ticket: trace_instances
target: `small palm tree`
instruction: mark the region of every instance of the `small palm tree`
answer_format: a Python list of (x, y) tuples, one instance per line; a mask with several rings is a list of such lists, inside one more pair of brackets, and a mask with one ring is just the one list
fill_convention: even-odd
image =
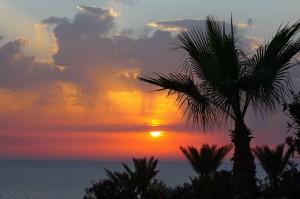
[(131, 195), (139, 196), (143, 196), (149, 186), (154, 180), (155, 176), (160, 172), (156, 169), (158, 163), (158, 159), (154, 159), (153, 155), (148, 161), (146, 157), (142, 158), (133, 158), (134, 167), (133, 171), (127, 164), (123, 163), (122, 164), (125, 170), (125, 172), (119, 172), (115, 171), (113, 172), (107, 169), (105, 169), (106, 172), (108, 177), (113, 183), (117, 187), (122, 191), (130, 194)]
[(213, 175), (214, 175), (225, 157), (232, 148), (232, 145), (225, 145), (218, 148), (216, 144), (211, 146), (207, 144), (203, 144), (199, 151), (195, 147), (189, 146), (185, 148), (181, 146), (180, 149), (185, 156), (188, 160), (194, 170), (198, 175), (198, 177), (190, 178), (196, 195), (201, 198), (211, 199), (215, 188), (214, 185)]
[(158, 163), (158, 159), (154, 159), (154, 157), (150, 157), (148, 161), (146, 157), (142, 158), (133, 158), (134, 170), (130, 169), (130, 168), (127, 164), (123, 163), (122, 164), (125, 169), (125, 171), (120, 172), (116, 171), (112, 171), (105, 169), (108, 179), (101, 180), (97, 183), (93, 183), (93, 186), (85, 190), (86, 192), (85, 199), (97, 199), (126, 198), (135, 199), (140, 198), (144, 198), (148, 194), (159, 194), (154, 191), (160, 192), (164, 191), (168, 191), (168, 189), (162, 182), (155, 180), (155, 177), (159, 171), (156, 168)]
[(211, 177), (221, 164), (223, 160), (228, 153), (232, 148), (232, 145), (225, 145), (218, 148), (217, 149), (217, 145), (213, 145), (211, 146), (207, 144), (203, 144), (199, 151), (194, 147), (190, 146), (186, 147), (186, 148), (181, 146), (180, 149), (185, 156), (189, 161), (189, 162), (196, 173), (201, 177), (206, 178)]
[(93, 186), (89, 188), (86, 189), (86, 194), (84, 198), (87, 199), (97, 199), (124, 198), (133, 198), (131, 199), (137, 198), (137, 195), (135, 191), (135, 186), (133, 183), (129, 174), (125, 172), (111, 171), (107, 169), (105, 169), (108, 178), (95, 183), (93, 181)]
[(284, 26), (279, 29), (271, 40), (258, 47), (255, 53), (251, 57), (236, 46), (236, 40), (232, 21), (230, 34), (226, 32), (225, 27), (220, 22), (209, 17), (206, 21), (206, 30), (202, 30), (197, 28), (193, 28), (183, 32), (178, 37), (180, 43), (178, 48), (182, 49), (187, 53), (187, 57), (183, 65), (182, 72), (166, 75), (160, 74), (154, 75), (157, 77), (142, 77), (138, 79), (162, 87), (158, 90), (169, 90), (168, 95), (176, 94), (178, 103), (182, 106), (185, 102), (187, 106), (185, 113), (188, 115), (188, 120), (195, 124), (202, 124), (203, 127), (210, 126), (223, 122), (226, 124), (228, 120), (233, 121), (235, 129), (231, 131), (230, 137), (234, 145), (233, 166), (233, 177), (236, 190), (236, 199), (252, 199), (256, 197), (256, 191), (255, 168), (254, 157), (251, 151), (250, 144), (252, 138), (252, 133), (245, 123), (245, 117), (248, 109), (251, 107), (261, 114), (275, 112), (282, 102), (285, 97), (286, 92), (290, 87), (289, 69), (296, 64), (292, 64), (291, 60), (300, 50), (300, 38), (295, 38), (300, 29), (300, 21), (290, 26)]
[(278, 146), (274, 149), (270, 149), (267, 145), (261, 146), (257, 146), (254, 148), (252, 150), (258, 159), (262, 167), (267, 174), (271, 185), (275, 188), (277, 187), (279, 182), (280, 178), (285, 170), (286, 167), (292, 154), (292, 150), (290, 149), (285, 152), (287, 153), (284, 153), (284, 144), (276, 145)]
[(136, 191), (138, 195), (143, 195), (146, 191), (148, 187), (152, 182), (159, 171), (156, 168), (158, 163), (158, 159), (154, 159), (153, 155), (148, 161), (146, 157), (137, 159), (133, 157), (133, 161), (135, 170), (133, 171), (131, 170), (129, 166), (124, 163), (123, 162), (123, 166), (130, 177), (132, 182), (136, 188)]

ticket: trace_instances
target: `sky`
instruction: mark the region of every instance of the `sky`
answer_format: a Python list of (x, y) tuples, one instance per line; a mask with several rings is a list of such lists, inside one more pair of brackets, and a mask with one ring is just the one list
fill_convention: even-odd
[[(173, 97), (166, 97), (167, 92), (152, 92), (156, 87), (137, 80), (137, 77), (157, 72), (168, 73), (177, 71), (184, 59), (184, 52), (171, 50), (176, 46), (176, 34), (189, 27), (203, 27), (206, 16), (213, 16), (229, 24), (232, 15), (233, 22), (238, 29), (237, 33), (240, 39), (238, 45), (250, 53), (257, 45), (272, 37), (281, 24), (292, 23), (300, 19), (299, 9), (300, 2), (296, 0), (255, 0), (251, 1), (237, 0), (193, 0), (72, 0), (68, 1), (54, 0), (0, 0), (0, 159), (74, 159), (115, 160), (154, 155), (161, 160), (180, 160), (184, 158), (178, 147), (191, 145), (199, 148), (204, 143), (221, 145), (230, 143), (229, 130), (233, 128), (231, 124), (207, 131), (187, 124), (186, 118)], [(247, 115), (246, 122), (249, 128), (253, 130), (252, 146), (266, 144), (273, 146), (283, 142), (285, 138), (291, 134), (286, 132), (286, 123), (290, 120), (279, 109), (278, 113), (262, 118), (251, 112)], [(161, 135), (155, 138), (149, 134), (154, 131), (160, 131)], [(294, 74), (295, 86), (299, 78)]]

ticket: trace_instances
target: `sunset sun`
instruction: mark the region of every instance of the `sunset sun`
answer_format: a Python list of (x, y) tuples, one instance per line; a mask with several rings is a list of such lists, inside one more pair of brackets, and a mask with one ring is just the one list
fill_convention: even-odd
[(151, 136), (154, 137), (158, 137), (162, 135), (162, 132), (160, 131), (154, 131), (150, 132)]

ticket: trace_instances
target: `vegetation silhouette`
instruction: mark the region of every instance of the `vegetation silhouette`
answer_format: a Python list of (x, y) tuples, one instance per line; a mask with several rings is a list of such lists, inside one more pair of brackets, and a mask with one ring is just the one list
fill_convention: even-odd
[[(217, 171), (227, 153), (228, 153), (233, 146), (225, 145), (218, 148), (214, 145), (203, 144), (199, 151), (194, 147), (180, 147), (182, 151), (197, 174), (198, 175), (190, 178), (190, 183), (185, 183), (172, 188), (168, 187), (165, 183), (155, 178), (158, 172), (157, 168), (158, 160), (153, 157), (148, 158), (133, 158), (134, 162), (134, 171), (127, 165), (123, 163), (125, 171), (121, 172), (105, 169), (107, 175), (107, 179), (100, 179), (97, 183), (92, 182), (92, 186), (85, 189), (85, 194), (84, 199), (226, 199), (235, 199), (235, 190), (232, 181), (232, 172), (225, 170)], [(259, 159), (268, 176), (265, 180), (258, 180), (258, 191), (256, 198), (272, 199), (277, 197), (292, 199), (298, 199), (300, 196), (300, 191), (296, 181), (299, 174), (296, 167), (297, 165), (289, 161), (291, 154), (291, 148), (284, 155), (283, 145), (278, 145), (274, 151), (267, 146), (257, 147), (252, 149)]]
[[(181, 146), (180, 149), (187, 159), (195, 172), (199, 175), (193, 178), (190, 177), (192, 184), (192, 188), (195, 189), (193, 194), (201, 198), (210, 199), (215, 198), (219, 198), (217, 193), (221, 193), (217, 190), (222, 190), (221, 197), (231, 198), (233, 192), (230, 188), (231, 173), (230, 172), (222, 171), (218, 173), (217, 170), (225, 157), (232, 148), (232, 145), (225, 145), (218, 148), (216, 144), (211, 146), (207, 144), (203, 144), (199, 151), (195, 147), (191, 146), (185, 147), (187, 148)], [(218, 182), (222, 182), (224, 184), (216, 183)], [(222, 189), (223, 186), (226, 189)]]
[(292, 150), (289, 150), (284, 153), (284, 144), (280, 144), (273, 150), (268, 147), (267, 145), (261, 146), (256, 146), (256, 147), (252, 149), (254, 153), (258, 159), (262, 167), (267, 174), (271, 185), (274, 187), (278, 187), (279, 182), (280, 178), (285, 170), (286, 167), (292, 154)]
[(284, 101), (283, 107), (284, 105), (283, 111), (287, 112), (286, 114), (291, 118), (293, 122), (292, 123), (288, 123), (288, 133), (291, 129), (295, 132), (293, 132), (294, 136), (288, 136), (286, 139), (286, 143), (290, 146), (293, 151), (298, 153), (298, 157), (300, 154), (300, 92), (295, 94), (292, 90), (291, 93), (293, 100), (291, 103), (285, 102)]
[[(165, 184), (160, 181), (156, 180), (155, 178), (159, 171), (157, 169), (158, 159), (154, 159), (153, 156), (148, 159), (146, 157), (142, 158), (133, 158), (134, 171), (127, 164), (123, 163), (122, 164), (125, 170), (126, 171), (120, 172), (116, 171), (112, 171), (105, 169), (108, 178), (101, 180), (96, 183), (92, 182), (92, 187), (85, 189), (85, 194), (84, 199), (114, 199), (112, 198), (124, 199), (147, 198), (148, 195), (155, 196), (157, 199), (159, 195), (162, 196), (167, 193), (168, 193), (168, 189)], [(165, 197), (159, 197), (162, 198), (167, 198)]]
[(245, 118), (248, 108), (252, 107), (254, 111), (263, 115), (275, 112), (285, 98), (286, 92), (291, 86), (291, 80), (289, 76), (289, 69), (298, 63), (294, 64), (290, 61), (300, 51), (300, 42), (299, 38), (295, 38), (300, 28), (300, 22), (280, 27), (273, 38), (258, 47), (252, 56), (248, 55), (235, 45), (238, 40), (235, 36), (234, 26), (231, 19), (231, 30), (227, 34), (225, 25), (218, 20), (208, 17), (206, 21), (206, 29), (202, 30), (198, 28), (191, 28), (183, 32), (177, 36), (179, 43), (177, 48), (186, 51), (187, 57), (182, 66), (182, 71), (179, 73), (173, 73), (166, 75), (158, 73), (153, 77), (149, 76), (145, 77), (139, 77), (140, 80), (159, 86), (161, 90), (169, 90), (168, 95), (177, 95), (177, 101), (181, 108), (185, 103), (186, 107), (184, 114), (187, 114), (188, 120), (194, 124), (201, 124), (204, 128), (208, 127), (212, 127), (217, 124), (227, 124), (229, 120), (234, 122), (234, 130), (230, 131), (231, 139), (234, 145), (233, 166), (233, 181), (236, 188), (236, 199), (255, 199), (257, 190), (256, 188), (254, 156), (251, 151), (250, 144), (252, 138), (252, 133), (245, 123)]
[[(146, 157), (137, 159), (133, 158), (134, 162), (134, 171), (129, 168), (129, 166), (123, 163), (125, 171), (121, 172), (117, 171), (112, 171), (105, 169), (107, 175), (107, 179), (101, 179), (97, 182), (92, 182), (92, 186), (85, 189), (84, 199), (199, 199), (203, 198), (208, 199), (234, 199), (234, 190), (231, 181), (232, 175), (230, 171), (220, 170), (222, 171), (216, 171), (217, 167), (210, 169), (212, 171), (209, 176), (205, 177), (199, 175), (195, 177), (190, 177), (191, 183), (184, 183), (183, 185), (179, 185), (174, 188), (167, 187), (165, 183), (155, 178), (158, 171), (156, 168), (158, 161), (151, 156), (148, 162)], [(210, 148), (213, 152), (216, 150), (215, 145)], [(223, 147), (229, 147), (228, 145)], [(205, 164), (205, 161), (201, 162)], [(221, 146), (222, 150), (224, 150)]]
[(211, 177), (215, 173), (225, 157), (232, 148), (232, 145), (225, 145), (218, 148), (217, 149), (217, 145), (213, 145), (211, 146), (208, 144), (203, 144), (199, 151), (194, 147), (193, 146), (183, 147), (181, 145), (180, 149), (187, 159), (191, 165), (194, 171), (202, 178), (207, 178)]
[(285, 197), (291, 194), (291, 192), (294, 192), (295, 187), (295, 183), (297, 172), (296, 167), (297, 165), (290, 161), (292, 154), (292, 148), (290, 148), (284, 153), (284, 144), (278, 144), (275, 149), (270, 149), (267, 145), (261, 146), (257, 146), (252, 149), (254, 153), (259, 161), (262, 167), (267, 174), (264, 185), (261, 185), (262, 191), (265, 199), (266, 198)]

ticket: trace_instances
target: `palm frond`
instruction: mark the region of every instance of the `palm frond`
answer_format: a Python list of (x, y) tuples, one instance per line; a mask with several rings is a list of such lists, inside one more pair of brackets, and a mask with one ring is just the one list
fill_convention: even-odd
[[(227, 35), (225, 31), (225, 24), (222, 24), (217, 20), (211, 18), (207, 18), (206, 29), (205, 31), (198, 28), (191, 28), (177, 36), (180, 43), (178, 46), (179, 49), (183, 49), (188, 55), (183, 65), (187, 82), (189, 81), (197, 86), (185, 83), (186, 86), (191, 86), (191, 90), (197, 94), (201, 88), (201, 95), (206, 96), (210, 99), (210, 107), (214, 107), (215, 115), (211, 118), (217, 118), (221, 120), (225, 118), (226, 122), (228, 116), (235, 119), (236, 110), (240, 108), (235, 106), (235, 111), (232, 105), (236, 104), (239, 94), (237, 83), (241, 67), (239, 63), (239, 56), (240, 52), (235, 48), (235, 41), (233, 32)], [(199, 116), (206, 116), (203, 114), (196, 113), (208, 106), (199, 106), (199, 102), (193, 96), (191, 98), (181, 98), (186, 95), (178, 95), (180, 99), (188, 103), (188, 119), (193, 121), (193, 123), (199, 122)], [(165, 88), (162, 84), (162, 80), (167, 80), (166, 76), (162, 77), (162, 74), (160, 77), (161, 82), (155, 81), (146, 81), (148, 82)], [(171, 75), (167, 78), (174, 80), (182, 80), (182, 75)], [(180, 93), (182, 91), (176, 86), (176, 94)], [(200, 119), (200, 123), (204, 121), (204, 117)], [(172, 90), (172, 87), (169, 85), (168, 89)], [(186, 88), (182, 89), (187, 93)], [(191, 96), (189, 92), (188, 96)]]
[(179, 48), (183, 49), (188, 55), (184, 65), (188, 73), (194, 74), (197, 78), (210, 87), (211, 87), (212, 91), (225, 96), (232, 95), (233, 88), (231, 84), (239, 78), (240, 69), (238, 51), (235, 47), (235, 43), (233, 35), (227, 35), (225, 31), (225, 24), (222, 25), (218, 20), (214, 20), (210, 18), (207, 18), (206, 25), (207, 27), (205, 32), (198, 28), (192, 28), (185, 32), (177, 36), (180, 42)]
[(292, 154), (292, 153), (289, 149), (284, 155), (284, 144), (279, 144), (281, 145), (277, 145), (275, 149), (271, 149), (267, 146), (266, 145), (262, 146), (257, 146), (254, 148), (252, 150), (258, 159), (262, 167), (266, 172), (269, 176), (270, 180), (276, 182), (282, 174), (287, 165), (290, 158)]
[(270, 111), (274, 111), (286, 96), (286, 92), (289, 90), (290, 84), (289, 69), (293, 66), (292, 59), (300, 50), (300, 39), (294, 40), (295, 35), (300, 31), (300, 21), (291, 26), (285, 26), (278, 30), (276, 34), (271, 41), (266, 44), (259, 47), (253, 57), (248, 60), (243, 67), (245, 72), (243, 76), (241, 77), (239, 82), (242, 90), (246, 91), (249, 95), (249, 99), (256, 110), (261, 110), (261, 112)]
[(217, 145), (213, 145), (211, 146), (207, 144), (203, 144), (199, 151), (194, 147), (193, 146), (189, 146), (185, 147), (181, 146), (180, 149), (185, 156), (188, 160), (195, 172), (197, 172), (200, 176), (204, 177), (208, 177), (212, 175), (218, 168), (222, 162), (225, 157), (232, 148), (232, 145), (225, 145), (218, 148), (217, 149)]
[(203, 175), (202, 169), (199, 169), (199, 162), (201, 161), (199, 152), (198, 152), (196, 148), (194, 147), (189, 146), (186, 148), (182, 146), (180, 146), (180, 149), (185, 156), (189, 161), (190, 164), (195, 172), (196, 172), (200, 175)]
[(215, 116), (216, 112), (210, 104), (208, 99), (199, 89), (195, 84), (192, 78), (186, 75), (180, 74), (170, 74), (169, 76), (157, 74), (157, 78), (147, 77), (149, 78), (139, 78), (140, 80), (162, 87), (158, 90), (169, 90), (168, 96), (169, 95), (177, 94), (177, 101), (181, 107), (186, 101), (187, 107), (184, 113), (188, 115), (188, 121), (190, 121), (194, 124), (198, 124), (199, 121), (204, 127), (211, 123), (215, 122), (217, 118)]

